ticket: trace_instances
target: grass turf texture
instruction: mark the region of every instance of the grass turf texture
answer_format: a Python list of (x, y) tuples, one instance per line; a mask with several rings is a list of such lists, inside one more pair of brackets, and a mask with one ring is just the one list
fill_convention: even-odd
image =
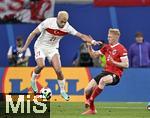
[[(95, 115), (81, 115), (82, 112), (85, 111), (84, 104), (82, 103), (76, 102), (78, 103), (62, 102), (54, 102), (50, 103), (50, 112), (49, 112), (42, 114), (8, 114), (2, 113), (5, 109), (4, 102), (1, 102), (0, 105), (0, 118), (49, 118), (49, 114), (50, 116), (50, 118), (150, 118), (150, 110), (149, 112), (146, 108), (147, 103), (140, 103), (134, 102), (136, 103), (117, 102), (95, 102), (98, 113)], [(3, 111), (2, 110), (3, 108)]]
[(63, 103), (51, 103), (51, 118), (150, 118), (150, 110), (149, 112), (146, 108), (147, 103), (135, 103), (117, 102), (110, 103), (108, 102), (96, 102), (96, 106), (98, 113), (95, 115), (81, 115), (82, 112), (85, 111), (83, 103), (73, 103), (65, 102)]

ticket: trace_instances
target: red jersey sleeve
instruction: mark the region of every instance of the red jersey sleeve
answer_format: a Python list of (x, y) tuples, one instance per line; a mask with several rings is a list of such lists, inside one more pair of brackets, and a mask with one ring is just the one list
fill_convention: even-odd
[(127, 52), (126, 47), (125, 49), (124, 47), (120, 49), (120, 57), (122, 57), (127, 56)]

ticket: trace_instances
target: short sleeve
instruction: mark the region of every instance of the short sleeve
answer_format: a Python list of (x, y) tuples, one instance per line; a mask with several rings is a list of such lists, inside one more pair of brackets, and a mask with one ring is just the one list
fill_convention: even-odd
[(70, 25), (68, 27), (68, 33), (74, 35), (76, 35), (78, 31), (75, 29)]
[(48, 24), (48, 23), (50, 19), (49, 18), (45, 20), (38, 25), (38, 28), (40, 31), (41, 32), (47, 28)]
[(120, 57), (126, 57), (128, 54), (126, 48), (122, 48), (121, 50), (120, 48)]

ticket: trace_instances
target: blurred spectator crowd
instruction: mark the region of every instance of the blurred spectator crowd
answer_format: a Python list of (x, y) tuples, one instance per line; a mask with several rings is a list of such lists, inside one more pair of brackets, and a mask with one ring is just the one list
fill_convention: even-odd
[(14, 66), (18, 67), (22, 66), (23, 67), (28, 66), (29, 60), (29, 59), (31, 56), (31, 52), (29, 48), (27, 48), (27, 50), (25, 52), (18, 54), (18, 49), (22, 48), (23, 46), (23, 38), (20, 36), (19, 35), (16, 39), (16, 45), (12, 46), (10, 46), (10, 47), (7, 54), (9, 66)]
[(0, 23), (10, 23), (27, 22), (31, 22), (38, 23), (48, 17), (49, 17), (53, 16), (53, 12), (54, 0), (0, 0)]

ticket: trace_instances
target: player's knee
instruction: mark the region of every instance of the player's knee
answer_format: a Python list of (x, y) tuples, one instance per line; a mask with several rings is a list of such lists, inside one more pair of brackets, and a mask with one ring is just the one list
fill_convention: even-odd
[(86, 87), (84, 90), (85, 94), (90, 94), (93, 88), (94, 87)]
[(38, 69), (41, 70), (46, 66), (44, 65), (38, 65)]
[(99, 82), (99, 84), (104, 84), (105, 82), (105, 81), (102, 77)]
[(63, 78), (64, 80), (64, 76), (61, 70), (55, 70), (58, 78), (62, 80)]
[(54, 70), (56, 71), (56, 73), (60, 75), (61, 73), (62, 75), (62, 71), (63, 70), (59, 69)]
[(88, 94), (89, 88), (87, 86), (84, 90), (85, 94)]

